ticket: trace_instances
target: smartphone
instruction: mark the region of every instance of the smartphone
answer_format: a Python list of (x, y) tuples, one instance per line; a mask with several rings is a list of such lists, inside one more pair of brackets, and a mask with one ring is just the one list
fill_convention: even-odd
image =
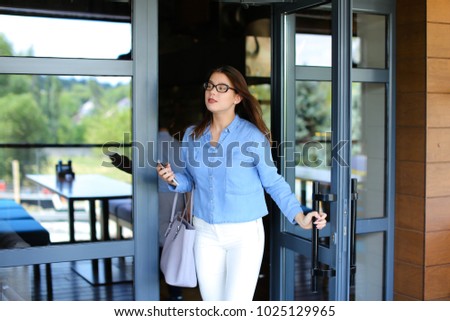
[[(159, 160), (158, 159), (157, 163), (164, 167), (165, 169), (167, 165), (167, 163), (163, 163)], [(172, 184), (173, 182), (177, 187), (178, 183), (175, 178), (172, 180)]]

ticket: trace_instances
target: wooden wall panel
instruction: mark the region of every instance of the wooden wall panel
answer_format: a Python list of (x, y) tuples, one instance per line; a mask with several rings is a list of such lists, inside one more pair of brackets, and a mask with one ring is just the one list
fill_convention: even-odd
[[(427, 132), (427, 151), (426, 155), (427, 159), (427, 163), (440, 162), (450, 162), (450, 128), (430, 128)], [(411, 136), (412, 140), (417, 137)], [(419, 145), (421, 142), (419, 140)]]
[(425, 57), (421, 58), (405, 58), (397, 61), (397, 90), (401, 92), (425, 92), (426, 88), (426, 58)]
[(450, 93), (450, 59), (442, 59), (429, 58), (427, 61), (427, 93)]
[(397, 28), (397, 38), (399, 46), (398, 45), (396, 54), (399, 59), (409, 58), (424, 58), (426, 55), (426, 29), (423, 20), (416, 22), (410, 22), (403, 24), (399, 24)]
[(426, 165), (426, 193), (427, 197), (445, 197), (450, 196), (450, 163), (430, 163)]
[(425, 270), (425, 291), (424, 300), (441, 300), (450, 301), (450, 265), (442, 265), (440, 266), (427, 267)]
[(397, 25), (404, 25), (409, 23), (420, 22), (426, 22), (426, 3), (422, 0), (396, 0), (397, 12)]
[[(425, 200), (426, 195), (425, 184), (426, 140), (427, 117), (426, 112), (427, 95), (426, 91), (427, 61), (427, 43), (426, 2), (422, 0), (396, 0), (396, 23), (396, 92), (397, 96), (396, 107), (396, 212), (395, 249), (394, 300), (423, 300), (424, 294), (424, 250)], [(419, 142), (418, 146), (414, 146), (415, 140)]]
[[(425, 164), (420, 162), (398, 161), (396, 163), (396, 193), (403, 195), (408, 195), (421, 197), (425, 197)], [(399, 146), (399, 142), (397, 140), (397, 153), (399, 152), (399, 148), (408, 148), (408, 144), (409, 143), (405, 142)]]
[(426, 104), (427, 106), (427, 114), (426, 119), (428, 127), (450, 127), (450, 94), (437, 94), (429, 93), (426, 98), (427, 102)]
[(394, 291), (394, 295), (393, 300), (396, 301), (421, 301), (416, 298), (413, 298), (403, 294), (395, 293)]
[(450, 86), (450, 0), (427, 0), (427, 90), (427, 155), (426, 178), (426, 209), (425, 260), (426, 266), (425, 271), (424, 300), (450, 300), (450, 215), (448, 215), (450, 206), (450, 136)]
[(441, 197), (439, 198), (427, 198), (426, 201), (426, 232), (450, 230), (450, 216), (449, 212), (450, 206), (450, 197)]
[[(448, 215), (450, 206), (450, 0), (397, 0), (397, 44), (397, 73), (397, 117), (396, 208), (394, 298), (398, 300), (444, 300), (450, 298), (450, 215)], [(420, 145), (412, 147), (416, 142)]]
[(420, 231), (424, 231), (425, 225), (424, 209), (425, 207), (425, 197), (419, 197), (406, 195), (402, 195), (398, 194), (396, 197), (396, 221), (395, 226), (399, 228), (412, 230), (420, 232)]
[(424, 296), (424, 267), (422, 266), (414, 265), (401, 262), (395, 262), (394, 282), (395, 294), (408, 297), (412, 300), (423, 300)]
[(427, 23), (427, 57), (432, 58), (450, 58), (450, 24), (434, 23)]
[(424, 248), (425, 244), (424, 233), (410, 230), (395, 228), (395, 246), (396, 260), (416, 265), (424, 265)]
[(398, 92), (396, 100), (397, 100), (396, 107), (396, 121), (397, 127), (399, 126), (426, 127), (426, 97), (425, 93), (416, 93), (408, 92), (409, 93)]
[(404, 127), (397, 127), (396, 135), (397, 133), (397, 159), (400, 160), (421, 162), (425, 162), (425, 127)]
[(450, 23), (450, 5), (448, 0), (427, 0), (426, 3), (427, 20), (431, 22), (433, 22)]
[(425, 234), (425, 264), (427, 267), (435, 265), (450, 265), (450, 253), (449, 249), (450, 243), (450, 230), (445, 231), (435, 232), (429, 232)]

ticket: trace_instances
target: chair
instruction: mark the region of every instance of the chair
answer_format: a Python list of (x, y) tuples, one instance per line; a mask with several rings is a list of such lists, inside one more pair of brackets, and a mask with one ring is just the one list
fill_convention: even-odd
[[(37, 221), (19, 204), (11, 200), (0, 200), (0, 238), (1, 242), (0, 247), (5, 248), (21, 248), (31, 246), (45, 246), (50, 244), (50, 236), (48, 231)], [(50, 263), (46, 263), (46, 274), (47, 298), (50, 302), (53, 298), (52, 276)], [(40, 271), (40, 264), (33, 265), (34, 272), (35, 290), (39, 285), (41, 276)]]

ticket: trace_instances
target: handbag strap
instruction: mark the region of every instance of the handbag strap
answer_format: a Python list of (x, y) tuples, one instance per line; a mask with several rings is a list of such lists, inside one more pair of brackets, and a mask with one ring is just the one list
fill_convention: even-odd
[(171, 213), (170, 223), (172, 223), (174, 219), (177, 205), (178, 197), (179, 193), (175, 193), (175, 195), (173, 201)]
[[(192, 226), (193, 222), (193, 213), (194, 193), (194, 189), (190, 192), (190, 196), (188, 200), (186, 200), (187, 198), (185, 193), (184, 195), (186, 207), (185, 205), (185, 212), (188, 206), (189, 205), (190, 214), (189, 221), (189, 222)], [(186, 213), (183, 213), (183, 217), (186, 215), (184, 214)]]
[[(175, 193), (172, 206), (171, 216), (168, 227), (167, 228), (165, 233), (165, 237), (167, 237), (174, 224), (176, 219), (175, 214), (177, 206), (178, 197), (179, 193)], [(193, 222), (193, 190), (190, 195), (190, 199), (188, 200), (190, 209), (190, 217), (189, 222), (192, 226)], [(181, 221), (185, 218), (187, 210), (188, 205), (186, 202), (186, 194), (184, 194), (185, 200), (185, 204), (181, 217)], [(177, 229), (179, 229), (180, 225), (179, 225)]]
[[(194, 190), (190, 191), (190, 196), (188, 200), (185, 192), (184, 194), (185, 205), (184, 207), (182, 215), (183, 219), (185, 216), (187, 211), (187, 207), (189, 206), (190, 212), (190, 217), (189, 221), (192, 225), (193, 215), (193, 204), (194, 196), (193, 198)], [(175, 214), (177, 206), (179, 193), (175, 193), (172, 206), (170, 222), (173, 222), (175, 218)]]

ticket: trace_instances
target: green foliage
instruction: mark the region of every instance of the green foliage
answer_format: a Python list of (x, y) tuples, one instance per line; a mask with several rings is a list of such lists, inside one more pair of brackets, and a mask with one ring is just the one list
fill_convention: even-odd
[(88, 143), (92, 143), (101, 144), (114, 142), (121, 143), (130, 143), (131, 139), (131, 109), (121, 110), (120, 111), (116, 105), (115, 107), (109, 108), (107, 113), (101, 114), (96, 114), (84, 120), (83, 124), (86, 129), (85, 142)]
[(11, 43), (7, 40), (3, 33), (0, 33), (0, 56), (11, 56), (13, 52), (13, 47)]
[(328, 82), (311, 82), (304, 81), (296, 83), (296, 116), (295, 120), (296, 132), (295, 143), (297, 152), (295, 160), (296, 164), (304, 166), (319, 167), (323, 167), (327, 165), (327, 161), (329, 157), (327, 149), (327, 133), (331, 131), (331, 84)]
[[(112, 85), (99, 83), (96, 78), (76, 78), (40, 75), (20, 75), (0, 74), (0, 143), (5, 144), (19, 145), (23, 144), (25, 148), (19, 147), (0, 148), (0, 156), (2, 160), (0, 164), (0, 179), (8, 180), (11, 176), (11, 164), (13, 160), (19, 160), (22, 179), (26, 173), (36, 171), (36, 166), (51, 166), (45, 161), (48, 157), (44, 149), (26, 147), (31, 144), (102, 144), (106, 142), (116, 141), (129, 143), (131, 139), (131, 88), (129, 84)], [(13, 52), (12, 46), (2, 34), (0, 34), (0, 56), (11, 56), (18, 55)]]
[[(22, 94), (20, 95), (10, 94), (0, 99), (0, 106), (1, 110), (0, 117), (0, 142), (5, 143), (12, 143), (31, 144), (40, 142), (48, 135), (47, 122), (46, 118), (30, 94)], [(29, 160), (33, 158), (33, 151), (29, 149), (9, 149), (6, 151), (2, 151), (3, 160), (0, 164), (1, 171), (8, 177), (11, 175), (11, 164), (13, 160), (23, 160), (22, 165), (20, 169), (23, 177), (29, 166)]]
[(331, 90), (330, 83), (320, 82), (297, 82), (296, 87), (296, 140), (299, 141), (312, 140), (315, 136), (319, 136), (324, 133), (331, 131)]
[(42, 141), (47, 135), (47, 120), (44, 114), (30, 94), (22, 94), (18, 95), (10, 94), (0, 99), (1, 112), (0, 115), (0, 122), (2, 125), (0, 128), (0, 141), (4, 142), (25, 143), (37, 143)]

